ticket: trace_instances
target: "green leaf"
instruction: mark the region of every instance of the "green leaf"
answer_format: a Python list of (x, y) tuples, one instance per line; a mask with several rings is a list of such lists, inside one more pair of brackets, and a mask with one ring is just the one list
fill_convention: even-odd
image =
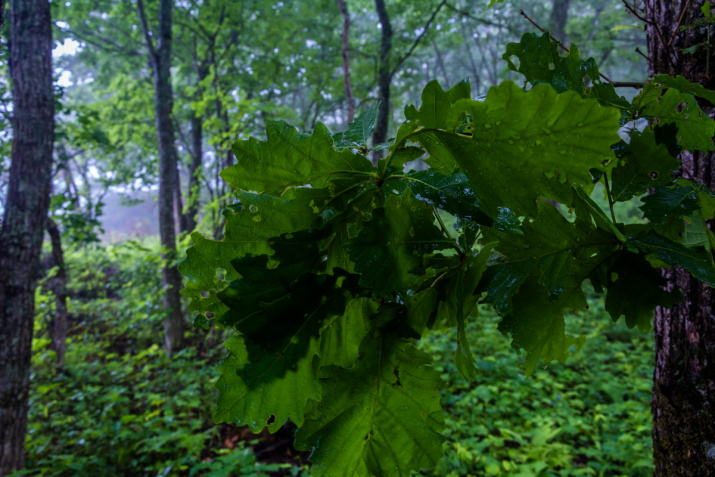
[(592, 187), (590, 168), (610, 169), (611, 165), (602, 164), (614, 158), (610, 145), (618, 141), (619, 113), (611, 108), (601, 108), (595, 100), (584, 100), (572, 91), (559, 95), (548, 85), (539, 85), (526, 92), (511, 82), (507, 82), (491, 88), (484, 102), (461, 100), (453, 108), (466, 112), (472, 119), (472, 136), (468, 137), (442, 130), (424, 130), (415, 136), (435, 160), (460, 168), (471, 182), (481, 207), (489, 216), (496, 216), (500, 207), (507, 207), (517, 215), (535, 215), (537, 197), (569, 203), (571, 199), (571, 185), (580, 185), (587, 189)]
[(574, 199), (573, 206), (577, 215), (577, 225), (581, 225), (584, 220), (588, 223), (594, 225), (599, 229), (608, 233), (613, 234), (618, 241), (624, 243), (626, 238), (621, 231), (603, 211), (581, 188), (574, 187)]
[(659, 270), (654, 269), (644, 258), (632, 253), (622, 252), (613, 262), (606, 275), (608, 290), (605, 303), (605, 308), (615, 322), (623, 315), (629, 329), (637, 326), (642, 331), (649, 331), (655, 308), (659, 305), (668, 308), (681, 299), (679, 293), (665, 291), (664, 286), (668, 283), (662, 276)]
[(663, 224), (669, 220), (675, 218), (680, 218), (691, 215), (700, 208), (699, 202), (695, 190), (689, 186), (684, 186), (676, 185), (673, 187), (655, 187), (655, 193), (642, 198), (643, 205), (639, 208), (644, 212), (644, 217), (657, 225)]
[(373, 169), (371, 163), (363, 156), (346, 149), (339, 152), (333, 148), (333, 139), (325, 126), (319, 122), (312, 135), (301, 134), (293, 127), (282, 121), (269, 121), (267, 127), (267, 141), (262, 142), (252, 138), (234, 143), (233, 148), (237, 163), (225, 169), (220, 176), (236, 189), (276, 195), (291, 187), (309, 184), (314, 187), (325, 187), (329, 180), (347, 176), (351, 172), (369, 174)]
[(358, 116), (353, 123), (350, 124), (347, 131), (343, 133), (339, 133), (335, 135), (337, 148), (350, 148), (352, 147), (367, 148), (374, 128), (380, 103), (378, 101)]
[[(258, 432), (267, 426), (272, 433), (279, 429), (289, 418), (299, 426), (303, 423), (306, 403), (309, 398), (320, 399), (321, 391), (317, 366), (310, 357), (300, 356), (300, 350), (295, 346), (277, 346), (277, 352), (256, 347), (251, 348), (250, 356), (245, 337), (235, 336), (227, 341), (225, 345), (230, 351), (230, 355), (217, 365), (222, 374), (216, 385), (219, 394), (214, 421), (219, 422), (231, 422), (241, 425), (248, 425), (253, 432)], [(291, 393), (291, 399), (286, 399), (285, 394), (288, 389)]]
[(652, 254), (660, 260), (668, 265), (681, 267), (687, 270), (697, 279), (711, 286), (715, 286), (715, 267), (711, 266), (711, 261), (706, 252), (700, 249), (688, 248), (678, 243), (672, 241), (652, 231), (645, 233), (641, 233), (635, 236), (629, 238), (629, 245), (633, 246), (642, 252)]
[(458, 127), (460, 119), (459, 114), (450, 107), (458, 101), (464, 99), (471, 99), (471, 90), (468, 77), (445, 92), (436, 80), (430, 81), (425, 87), (422, 93), (422, 105), (418, 111), (413, 105), (405, 107), (405, 117), (407, 121), (413, 121), (423, 128), (437, 128), (452, 131)]
[[(287, 191), (282, 197), (276, 197), (251, 193), (240, 193), (236, 195), (240, 202), (222, 213), (226, 222), (224, 239), (220, 241), (208, 240), (198, 233), (191, 234), (194, 246), (188, 249), (186, 258), (179, 266), (179, 271), (188, 279), (181, 294), (190, 298), (189, 311), (203, 315), (210, 313), (217, 317), (222, 315), (229, 309), (218, 299), (217, 294), (225, 288), (229, 282), (239, 277), (231, 264), (232, 260), (249, 255), (269, 255), (274, 252), (268, 242), (274, 236), (319, 225), (322, 219), (321, 214), (332, 209), (326, 207), (332, 197), (327, 189), (300, 188)], [(225, 275), (221, 280), (218, 275)]]
[(412, 171), (399, 180), (401, 188), (408, 187), (411, 191), (413, 197), (443, 210), (456, 217), (469, 220), (479, 224), (491, 225), (494, 221), (484, 213), (479, 206), (479, 203), (470, 183), (465, 175), (460, 173), (445, 175), (431, 169), (417, 172)]
[(478, 254), (473, 252), (469, 253), (457, 271), (455, 276), (451, 281), (447, 293), (447, 301), (456, 303), (457, 339), (457, 350), (455, 354), (455, 363), (458, 370), (466, 380), (473, 381), (477, 378), (473, 358), (467, 337), (465, 321), (470, 314), (479, 299), (474, 293), (487, 265), (491, 252), (496, 243), (492, 243), (484, 246)]
[[(242, 336), (234, 338), (228, 344), (231, 354), (219, 365), (222, 375), (217, 384), (219, 398), (215, 420), (248, 425), (256, 433), (266, 426), (274, 433), (288, 418), (301, 426), (308, 399), (319, 400), (321, 395), (319, 366), (339, 365), (347, 367), (352, 365), (358, 357), (358, 346), (369, 330), (369, 317), (376, 311), (377, 303), (366, 299), (350, 300), (350, 294), (333, 279), (308, 274), (295, 283), (285, 297), (262, 305), (260, 310), (237, 324)], [(290, 393), (290, 399), (286, 399), (286, 393)]]
[(360, 285), (373, 289), (375, 295), (389, 297), (394, 292), (402, 294), (418, 279), (412, 272), (422, 264), (424, 255), (441, 248), (451, 247), (455, 242), (447, 240), (433, 223), (433, 212), (431, 206), (412, 197), (408, 189), (401, 195), (391, 195), (387, 200), (384, 208), (375, 209), (371, 220), (365, 223), (357, 237), (349, 241), (345, 246), (355, 266), (355, 270), (361, 274)]
[[(218, 299), (217, 294), (227, 286), (228, 282), (235, 279), (239, 276), (231, 264), (232, 258), (243, 255), (244, 245), (239, 243), (223, 242), (206, 239), (199, 232), (194, 232), (191, 237), (195, 245), (187, 250), (187, 257), (179, 266), (179, 271), (187, 278), (185, 288), (181, 290), (181, 294), (190, 298), (189, 310), (202, 316), (209, 312), (214, 316), (220, 316), (229, 309)], [(219, 271), (225, 272), (225, 277), (219, 277)]]
[(499, 241), (496, 251), (503, 256), (502, 261), (489, 267), (484, 285), (479, 289), (488, 292), (484, 301), (495, 304), (498, 313), (502, 315), (509, 313), (512, 306), (512, 298), (533, 272), (539, 283), (548, 289), (548, 296), (555, 302), (564, 290), (573, 287), (578, 287), (594, 267), (617, 249), (619, 241), (613, 234), (595, 227), (590, 221), (582, 220), (572, 223), (565, 219), (553, 205), (542, 201), (539, 205), (538, 219), (524, 221), (522, 225), (523, 235), (510, 234), (490, 229), (483, 229), (484, 240), (488, 242)]
[[(502, 57), (507, 63), (509, 68), (524, 75), (527, 81), (533, 85), (545, 83), (550, 85), (558, 92), (573, 91), (584, 97), (596, 98), (604, 106), (611, 106), (623, 109), (630, 109), (630, 103), (624, 98), (618, 95), (612, 84), (602, 82), (595, 60), (591, 58), (584, 61), (580, 58), (579, 51), (575, 44), (571, 44), (569, 53), (565, 56), (560, 56), (558, 43), (550, 39), (549, 32), (539, 35), (532, 33), (525, 33), (519, 43), (509, 43)], [(585, 78), (589, 78), (592, 83), (592, 87), (586, 87)]]
[(692, 83), (682, 76), (679, 75), (674, 77), (669, 75), (662, 74), (654, 76), (652, 82), (669, 88), (673, 88), (683, 93), (688, 93), (706, 100), (715, 105), (715, 91), (709, 90), (698, 83)]
[(623, 152), (619, 155), (618, 165), (613, 169), (611, 191), (612, 196), (615, 201), (628, 201), (634, 196), (643, 194), (650, 188), (666, 185), (673, 180), (671, 174), (680, 166), (680, 161), (671, 155), (666, 145), (658, 143), (654, 132), (651, 128), (647, 128), (642, 132), (630, 131), (630, 142)]
[(573, 345), (579, 350), (585, 341), (585, 337), (573, 338), (565, 334), (564, 310), (576, 311), (588, 307), (580, 287), (566, 288), (555, 302), (550, 299), (546, 289), (531, 278), (522, 286), (514, 302), (513, 311), (503, 318), (499, 324), (499, 330), (503, 333), (512, 335), (512, 346), (516, 349), (523, 348), (527, 353), (524, 366), (527, 375), (532, 374), (541, 358), (546, 364), (555, 359), (564, 364), (569, 355), (568, 351)]
[(363, 354), (351, 369), (332, 367), (324, 370), (322, 401), (312, 403), (305, 422), (296, 435), (296, 448), (311, 451), (312, 474), (327, 476), (410, 476), (412, 470), (434, 467), (443, 455), (441, 444), (444, 438), (438, 433), (444, 428), (439, 392), (440, 382), (438, 373), (430, 368), (431, 359), (406, 341), (388, 336), (366, 339), (361, 348)]
[(708, 252), (712, 253), (712, 247), (715, 242), (715, 236), (711, 230), (707, 227), (707, 223), (703, 218), (700, 212), (697, 212), (689, 218), (690, 222), (685, 227), (682, 237), (682, 242), (685, 247), (697, 247), (697, 246), (705, 248)]
[(701, 109), (693, 95), (688, 93), (683, 93), (673, 88), (668, 88), (651, 83), (647, 83), (641, 92), (633, 101), (637, 114), (648, 119), (652, 122), (657, 120), (658, 125), (673, 123), (678, 127), (678, 144), (684, 148), (691, 151), (695, 150), (708, 151), (715, 150), (715, 145), (712, 138), (715, 134), (715, 122), (706, 114)]

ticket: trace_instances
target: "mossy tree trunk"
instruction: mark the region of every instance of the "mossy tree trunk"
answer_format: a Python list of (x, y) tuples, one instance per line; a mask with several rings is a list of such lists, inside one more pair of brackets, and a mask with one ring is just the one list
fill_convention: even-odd
[[(715, 291), (694, 279), (685, 270), (671, 269), (666, 272), (671, 286), (679, 285), (686, 300), (669, 310), (658, 309), (654, 320), (656, 356), (652, 405), (654, 457), (657, 475), (663, 477), (685, 476), (700, 477), (715, 476)], [(707, 26), (689, 28), (704, 16), (700, 9), (704, 1), (673, 0), (665, 3), (659, 0), (646, 0), (645, 11), (651, 74), (664, 73), (683, 76), (692, 82), (700, 83), (709, 89), (715, 89), (714, 73), (708, 70), (708, 64), (715, 66), (710, 49), (701, 46), (694, 54), (687, 54), (682, 51), (707, 39)], [(715, 189), (715, 155), (711, 153), (683, 153), (681, 175), (686, 178), (694, 178)], [(712, 116), (715, 112), (712, 104), (700, 103), (705, 111)]]

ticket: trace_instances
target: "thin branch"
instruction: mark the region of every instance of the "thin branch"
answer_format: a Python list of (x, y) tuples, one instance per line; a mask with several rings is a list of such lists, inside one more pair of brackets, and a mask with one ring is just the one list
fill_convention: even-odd
[(394, 75), (399, 69), (402, 65), (411, 55), (418, 45), (421, 40), (427, 32), (431, 24), (436, 16), (440, 10), (447, 2), (447, 0), (442, 0), (442, 1), (433, 12), (427, 22), (423, 30), (413, 43), (407, 53), (399, 60), (394, 68), (390, 73), (390, 77), (394, 76)]
[(146, 16), (144, 7), (143, 0), (137, 0), (137, 8), (140, 18), (141, 24), (148, 50), (149, 50), (152, 66), (156, 70), (158, 66), (158, 55), (154, 44), (151, 37)]
[[(649, 25), (653, 27), (660, 41), (661, 45), (666, 45), (661, 31), (657, 23), (649, 20), (638, 13), (633, 6), (630, 5), (626, 0), (622, 0), (622, 2), (628, 11), (634, 16), (638, 19)], [(672, 69), (672, 65), (670, 55), (666, 54), (665, 57), (668, 64), (669, 69)]]
[(195, 153), (187, 140), (182, 127), (174, 114), (172, 114), (172, 120), (174, 124), (175, 129), (178, 133), (180, 141), (187, 151), (192, 158), (195, 157)]
[(136, 50), (128, 49), (124, 46), (114, 42), (93, 32), (82, 30), (76, 30), (76, 29), (71, 32), (82, 41), (110, 53), (118, 53), (127, 54), (130, 56), (142, 56)]
[(492, 26), (500, 28), (509, 28), (509, 25), (494, 22), (477, 17), (473, 15), (467, 11), (459, 8), (450, 3), (445, 3), (445, 7), (464, 17), (468, 18), (477, 22), (485, 25)]
[(686, 0), (686, 2), (682, 9), (677, 23), (671, 34), (671, 36), (666, 47), (667, 50), (671, 45), (675, 38), (684, 18), (686, 10), (688, 9), (691, 0)]

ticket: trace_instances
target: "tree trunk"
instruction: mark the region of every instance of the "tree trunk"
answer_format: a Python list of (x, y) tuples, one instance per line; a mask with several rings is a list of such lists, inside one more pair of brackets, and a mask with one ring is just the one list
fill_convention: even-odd
[(185, 216), (187, 231), (191, 232), (197, 227), (197, 218), (200, 202), (200, 185), (202, 170), (201, 170), (203, 155), (203, 120), (201, 117), (194, 115), (191, 120), (192, 151), (191, 152), (191, 163), (189, 171), (189, 178), (187, 200), (186, 212)]
[(565, 46), (567, 45), (565, 30), (568, 17), (568, 12), (570, 0), (553, 0), (553, 4), (549, 21), (550, 34)]
[[(654, 458), (657, 475), (662, 477), (683, 476), (702, 477), (715, 476), (715, 293), (712, 289), (696, 280), (680, 268), (666, 271), (671, 286), (679, 285), (686, 300), (669, 310), (657, 308), (654, 321), (656, 357), (652, 405)], [(682, 50), (706, 40), (707, 32), (703, 27), (680, 30), (684, 26), (691, 25), (703, 16), (700, 10), (704, 1), (673, 0), (669, 2), (646, 0), (647, 32), (651, 74), (665, 73), (682, 76), (709, 89), (715, 89), (714, 76), (706, 70), (708, 51), (703, 46), (693, 54), (684, 54)], [(715, 153), (682, 153), (682, 177), (698, 179), (712, 189), (715, 185)], [(713, 105), (702, 103), (703, 109), (712, 116), (715, 112)]]
[(34, 319), (34, 296), (42, 241), (46, 223), (51, 188), (52, 156), (54, 133), (54, 93), (52, 81), (52, 41), (50, 3), (46, 0), (11, 0), (9, 15), (11, 31), (10, 74), (13, 84), (13, 133), (12, 158), (4, 219), (0, 236), (0, 475), (8, 475), (12, 470), (22, 468), (24, 463), (24, 446), (26, 430), (31, 351)]
[[(166, 352), (171, 353), (182, 348), (185, 323), (182, 311), (179, 291), (182, 286), (181, 277), (175, 264), (176, 254), (176, 240), (174, 215), (175, 192), (178, 187), (177, 156), (174, 127), (172, 121), (173, 95), (171, 80), (171, 54), (173, 1), (169, 0), (161, 0), (159, 6), (159, 35), (150, 35), (142, 0), (137, 0), (137, 6), (139, 11), (152, 66), (155, 90), (155, 115), (160, 165), (159, 204), (159, 221), (160, 239), (166, 262), (162, 270), (163, 281), (166, 287), (164, 304), (167, 309), (167, 316), (164, 323)], [(152, 40), (157, 37), (156, 46)]]
[[(378, 77), (378, 96), (380, 103), (374, 132), (372, 137), (373, 145), (377, 145), (386, 142), (389, 124), (390, 102), (390, 91), (392, 75), (390, 67), (390, 55), (392, 44), (392, 29), (388, 13), (385, 5), (384, 0), (375, 0), (376, 9), (381, 26), (381, 43), (379, 56)], [(375, 163), (381, 156), (377, 154), (372, 158)]]
[(4, 26), (4, 19), (5, 5), (6, 1), (4, 0), (0, 0), (0, 30), (1, 32)]
[(349, 47), (349, 34), (350, 22), (348, 9), (344, 0), (336, 0), (338, 7), (343, 18), (342, 47), (343, 72), (344, 78), (344, 86), (346, 94), (347, 110), (347, 124), (353, 123), (355, 108), (355, 103), (350, 78)]
[(47, 230), (50, 236), (54, 266), (57, 267), (57, 274), (49, 280), (48, 288), (52, 291), (55, 296), (55, 302), (56, 306), (55, 315), (52, 320), (51, 326), (52, 348), (57, 353), (57, 368), (64, 368), (66, 345), (68, 320), (69, 314), (68, 310), (67, 275), (61, 241), (61, 234), (55, 222), (51, 218), (47, 218)]

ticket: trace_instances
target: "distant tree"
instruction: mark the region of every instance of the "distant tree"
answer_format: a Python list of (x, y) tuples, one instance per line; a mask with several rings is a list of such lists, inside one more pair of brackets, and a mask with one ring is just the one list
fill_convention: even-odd
[(31, 350), (33, 333), (35, 290), (41, 247), (46, 224), (51, 184), (55, 101), (52, 77), (52, 38), (50, 4), (47, 0), (10, 0), (10, 74), (13, 85), (13, 134), (12, 159), (3, 226), (0, 232), (0, 475), (5, 475), (24, 466), (24, 445), (26, 432)]
[(183, 347), (183, 337), (186, 326), (181, 306), (179, 291), (182, 286), (181, 276), (173, 263), (176, 252), (175, 219), (174, 217), (176, 194), (179, 184), (177, 165), (178, 160), (175, 139), (175, 132), (172, 118), (173, 98), (171, 74), (172, 16), (174, 2), (170, 0), (161, 0), (159, 6), (158, 30), (150, 30), (142, 0), (138, 0), (137, 4), (153, 74), (155, 93), (155, 116), (159, 153), (160, 172), (159, 189), (159, 222), (160, 238), (167, 262), (162, 271), (164, 283), (167, 286), (165, 300), (168, 315), (165, 321), (165, 345), (167, 352), (177, 351)]

